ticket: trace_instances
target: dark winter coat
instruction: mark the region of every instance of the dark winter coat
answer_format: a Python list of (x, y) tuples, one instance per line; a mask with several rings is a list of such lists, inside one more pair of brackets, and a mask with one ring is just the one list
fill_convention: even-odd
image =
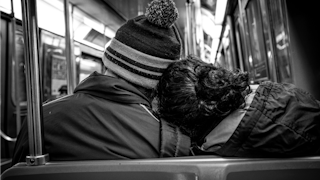
[[(130, 159), (153, 158), (173, 156), (184, 156), (189, 154), (190, 139), (182, 134), (176, 129), (161, 121), (154, 117), (151, 112), (151, 105), (146, 96), (134, 87), (123, 80), (99, 74), (95, 72), (77, 86), (73, 94), (48, 103), (43, 106), (45, 150), (49, 154), (50, 161), (80, 160), (91, 160)], [(15, 148), (13, 159), (13, 164), (23, 161), (29, 153), (27, 129), (26, 123), (24, 123), (19, 135)]]
[[(240, 123), (228, 141), (222, 145), (220, 149), (216, 150), (208, 149), (204, 152), (197, 153), (214, 154), (223, 156), (246, 157), (284, 157), (311, 156), (320, 155), (320, 103), (309, 93), (295, 87), (291, 84), (282, 84), (266, 82), (259, 85), (253, 100), (249, 108), (242, 119)], [(205, 142), (207, 147), (210, 147), (210, 142)]]

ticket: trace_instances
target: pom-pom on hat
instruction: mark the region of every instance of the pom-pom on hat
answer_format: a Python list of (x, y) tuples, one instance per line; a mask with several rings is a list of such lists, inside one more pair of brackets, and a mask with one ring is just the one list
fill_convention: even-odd
[(132, 83), (148, 89), (154, 89), (156, 86), (163, 72), (170, 63), (180, 59), (181, 47), (181, 40), (178, 31), (174, 25), (174, 24), (178, 17), (178, 11), (173, 0), (153, 0), (148, 7), (145, 14), (129, 20), (122, 26), (118, 29), (115, 36), (111, 41), (110, 45), (105, 50), (103, 60), (105, 66), (114, 73)]

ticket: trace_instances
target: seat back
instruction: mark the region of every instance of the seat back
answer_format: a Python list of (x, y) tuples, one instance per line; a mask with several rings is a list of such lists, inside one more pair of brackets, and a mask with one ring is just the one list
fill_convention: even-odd
[(199, 179), (203, 180), (207, 179), (214, 180), (227, 180), (244, 179), (248, 180), (255, 179), (264, 180), (277, 179), (292, 180), (299, 179), (318, 180), (320, 176), (320, 157), (297, 158), (285, 159), (254, 159), (232, 158), (223, 158), (212, 156), (202, 156), (200, 157), (171, 158), (138, 160), (112, 160), (90, 161), (56, 162), (50, 162), (45, 165), (39, 166), (28, 166), (24, 163), (20, 163), (12, 167), (3, 173), (1, 179), (6, 180), (44, 179), (49, 180), (53, 179), (66, 180), (75, 179), (80, 180), (84, 179), (97, 180), (107, 179), (128, 180), (164, 180), (194, 180)]

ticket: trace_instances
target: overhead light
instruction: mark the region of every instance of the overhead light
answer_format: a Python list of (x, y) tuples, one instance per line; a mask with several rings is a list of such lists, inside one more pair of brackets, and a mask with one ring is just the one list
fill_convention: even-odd
[(215, 13), (215, 24), (217, 25), (221, 25), (223, 22), (225, 14), (227, 2), (229, 0), (217, 0), (216, 8)]

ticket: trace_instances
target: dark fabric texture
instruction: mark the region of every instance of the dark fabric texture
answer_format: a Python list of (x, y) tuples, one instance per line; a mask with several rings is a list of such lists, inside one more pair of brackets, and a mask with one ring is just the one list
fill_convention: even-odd
[[(130, 159), (155, 158), (160, 157), (161, 147), (161, 140), (171, 139), (174, 141), (179, 138), (174, 128), (165, 129), (165, 133), (161, 132), (161, 124), (147, 111), (139, 104), (143, 104), (147, 109), (151, 110), (150, 102), (147, 99), (141, 92), (123, 80), (99, 74), (95, 72), (77, 86), (73, 95), (67, 96), (45, 104), (43, 108), (45, 150), (49, 155), (50, 161), (83, 160), (97, 160)], [(27, 125), (24, 123), (18, 137), (14, 152), (12, 164), (23, 161), (29, 153)], [(187, 142), (179, 148), (185, 149), (189, 149), (190, 143)], [(166, 147), (176, 149), (176, 144), (172, 143)], [(162, 134), (169, 134), (168, 137), (161, 137)], [(185, 136), (185, 140), (191, 142)], [(180, 155), (189, 155), (181, 153)]]
[(174, 157), (185, 156), (189, 154), (190, 154), (190, 149), (185, 147), (189, 147), (191, 146), (191, 142), (189, 137), (181, 133), (177, 127), (174, 127), (165, 121), (161, 121), (161, 145), (160, 149), (161, 153), (160, 152), (160, 157)]
[[(286, 157), (311, 156), (320, 155), (320, 103), (313, 96), (301, 89), (296, 88), (293, 84), (281, 84), (269, 82), (264, 82), (258, 88), (256, 94), (250, 107), (237, 128), (229, 140), (216, 151), (211, 151), (212, 154), (224, 156), (247, 157)], [(204, 153), (210, 153), (210, 148), (209, 150)]]
[(116, 39), (130, 47), (146, 54), (157, 57), (174, 60), (178, 60), (180, 57), (181, 39), (180, 41), (179, 36), (177, 30), (174, 26), (167, 28), (160, 27), (150, 23), (144, 15), (142, 15), (132, 19), (128, 20), (127, 23), (122, 26), (118, 29), (116, 33), (115, 38)]

